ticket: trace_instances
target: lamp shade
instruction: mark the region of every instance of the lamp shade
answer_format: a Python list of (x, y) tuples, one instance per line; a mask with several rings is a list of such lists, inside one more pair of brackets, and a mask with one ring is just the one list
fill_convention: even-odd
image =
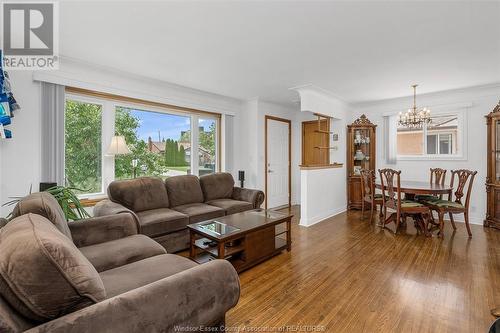
[(119, 155), (130, 154), (131, 152), (126, 143), (124, 136), (113, 136), (107, 152), (108, 155)]

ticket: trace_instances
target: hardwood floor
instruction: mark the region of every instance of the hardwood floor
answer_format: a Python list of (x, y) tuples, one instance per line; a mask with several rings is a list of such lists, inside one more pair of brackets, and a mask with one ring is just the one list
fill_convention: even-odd
[(457, 223), (458, 230), (453, 234), (450, 224), (446, 224), (444, 240), (417, 235), (410, 218), (406, 227), (402, 227), (398, 235), (375, 226), (377, 219), (370, 226), (367, 213), (365, 220), (360, 220), (360, 212), (350, 212), (341, 214), (308, 228), (298, 226), (299, 207), (293, 207), (294, 218), (292, 226), (292, 251), (283, 253), (241, 274), (241, 297), (238, 305), (227, 314), (226, 323), (228, 327), (269, 327), (267, 331), (290, 325), (316, 325), (325, 332), (486, 332), (494, 319), (490, 314), (490, 308), (500, 305), (500, 268), (498, 262), (500, 251), (500, 231), (472, 225), (473, 238), (469, 239), (463, 223)]

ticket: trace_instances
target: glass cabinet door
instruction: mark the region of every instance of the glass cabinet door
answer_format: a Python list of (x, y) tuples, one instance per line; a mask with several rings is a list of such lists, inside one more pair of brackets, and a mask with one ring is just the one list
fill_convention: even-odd
[(353, 130), (353, 139), (352, 137), (353, 147), (352, 151), (353, 153), (353, 175), (360, 175), (361, 169), (370, 169), (370, 159), (372, 156), (371, 147), (370, 143), (372, 139), (370, 129), (366, 128), (358, 128)]

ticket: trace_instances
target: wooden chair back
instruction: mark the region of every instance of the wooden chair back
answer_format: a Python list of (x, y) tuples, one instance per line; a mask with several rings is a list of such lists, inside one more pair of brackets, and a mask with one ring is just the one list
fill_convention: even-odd
[[(468, 211), (469, 206), (473, 183), (477, 171), (475, 171), (464, 169), (457, 170), (451, 170), (451, 176), (450, 187), (454, 188), (454, 181), (456, 176), (458, 182), (456, 191), (454, 193), (455, 198), (455, 202), (462, 204)], [(461, 202), (464, 196), (465, 194), (465, 204)], [(466, 193), (464, 191), (467, 186)], [(448, 200), (452, 200), (451, 196)]]
[(380, 178), (381, 182), (383, 203), (387, 207), (395, 210), (400, 211), (401, 207), (400, 176), (401, 172), (393, 169), (387, 168), (379, 170)]
[(430, 183), (444, 185), (446, 175), (447, 171), (446, 169), (436, 168), (430, 168)]
[(373, 170), (363, 169), (360, 171), (361, 177), (361, 189), (362, 199), (365, 200), (365, 199), (371, 202), (374, 198), (375, 190), (375, 174)]

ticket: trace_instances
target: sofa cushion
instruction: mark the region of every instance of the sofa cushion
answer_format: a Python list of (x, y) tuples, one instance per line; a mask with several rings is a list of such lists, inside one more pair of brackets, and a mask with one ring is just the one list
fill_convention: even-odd
[(169, 177), (165, 180), (165, 184), (168, 192), (171, 207), (194, 203), (202, 203), (204, 199), (199, 179), (193, 175), (182, 175), (180, 176)]
[(201, 203), (195, 203), (191, 204), (183, 205), (171, 208), (189, 216), (189, 223), (195, 223), (223, 216), (225, 215), (225, 211), (221, 208)]
[(205, 201), (209, 201), (219, 199), (227, 199), (231, 198), (234, 186), (234, 179), (230, 173), (214, 173), (200, 177), (200, 182), (204, 197)]
[(226, 215), (229, 215), (249, 210), (253, 209), (253, 205), (250, 203), (245, 201), (241, 201), (230, 199), (216, 199), (218, 200), (213, 200), (206, 202), (207, 204), (215, 206), (221, 208), (225, 210)]
[(154, 236), (161, 235), (179, 230), (185, 229), (189, 221), (189, 217), (175, 210), (165, 208), (149, 210), (137, 213), (141, 227), (141, 232), (148, 236)]
[(159, 244), (152, 239), (144, 235), (133, 235), (127, 237), (106, 242), (79, 248), (79, 249), (95, 268), (99, 272), (121, 266), (150, 257), (166, 253), (165, 249)]
[[(102, 272), (100, 274), (106, 290), (108, 297), (112, 297), (167, 277), (196, 266), (196, 263), (184, 257), (171, 254), (165, 254), (152, 257), (126, 265)], [(168, 298), (168, 295), (163, 296)]]
[(93, 304), (105, 299), (106, 295), (103, 283), (97, 271), (69, 239), (56, 229), (52, 223), (40, 215), (28, 214), (15, 218), (0, 230), (0, 293), (14, 308), (26, 317), (35, 321), (47, 321)]
[(29, 195), (20, 200), (15, 207), (12, 213), (13, 218), (26, 214), (31, 213), (43, 216), (55, 225), (57, 229), (70, 239), (72, 240), (71, 233), (67, 221), (61, 208), (54, 196), (47, 192), (38, 192)]
[(163, 208), (169, 208), (169, 198), (164, 183), (160, 178), (152, 177), (141, 177), (136, 179), (113, 181), (108, 188), (108, 195), (111, 201), (119, 203), (135, 212), (139, 212), (152, 209)]

